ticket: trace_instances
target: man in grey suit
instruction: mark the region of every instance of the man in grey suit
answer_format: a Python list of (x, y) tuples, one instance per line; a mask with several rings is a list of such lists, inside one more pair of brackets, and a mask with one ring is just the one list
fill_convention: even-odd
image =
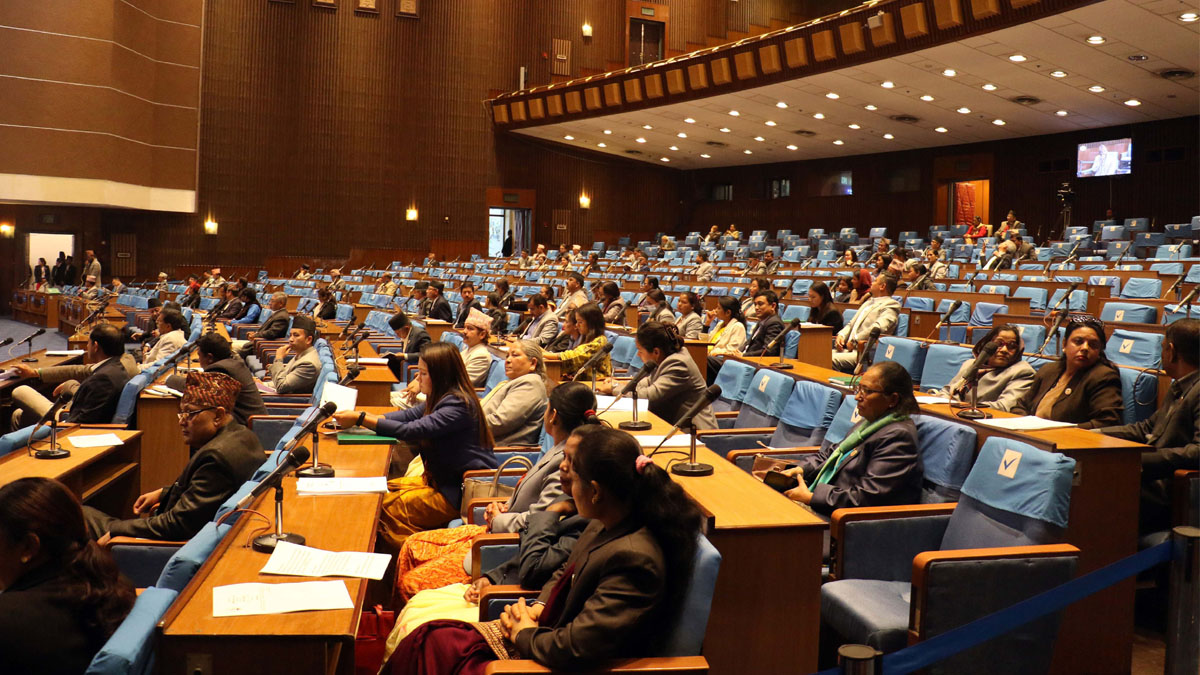
[(96, 259), (94, 250), (85, 250), (86, 257), (81, 270), (81, 279), (86, 281), (89, 276), (95, 276), (95, 286), (100, 288), (101, 282), (101, 272), (102, 270), (100, 262)]
[(858, 346), (868, 340), (873, 329), (878, 327), (882, 335), (894, 334), (897, 325), (901, 308), (899, 303), (891, 297), (898, 284), (897, 278), (889, 274), (880, 274), (870, 288), (870, 298), (860, 305), (851, 322), (845, 325), (835, 338), (832, 360), (834, 369), (844, 372), (852, 372), (858, 360)]
[(529, 297), (528, 308), (531, 318), (526, 328), (521, 332), (520, 339), (534, 341), (539, 347), (546, 348), (559, 334), (558, 318), (555, 313), (549, 309), (548, 302), (545, 296), (539, 293)]
[[(287, 344), (280, 347), (276, 352), (275, 359), (267, 370), (275, 391), (280, 394), (299, 393), (313, 393), (321, 368), (321, 364), (316, 350), (313, 345), (316, 328), (315, 322), (309, 317), (301, 316), (294, 319)], [(285, 364), (284, 360), (289, 352), (296, 356)]]
[(253, 339), (272, 340), (280, 339), (288, 335), (288, 328), (291, 317), (286, 308), (287, 295), (281, 292), (274, 292), (267, 307), (272, 311), (265, 320), (261, 322), (257, 331), (249, 332), (247, 340), (237, 340), (233, 342), (233, 348), (244, 358), (253, 353)]

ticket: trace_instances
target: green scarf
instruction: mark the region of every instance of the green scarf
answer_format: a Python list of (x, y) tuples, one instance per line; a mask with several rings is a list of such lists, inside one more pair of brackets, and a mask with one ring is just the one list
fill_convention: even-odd
[(861, 425), (852, 431), (829, 456), (818, 472), (816, 478), (807, 486), (811, 492), (817, 485), (830, 483), (846, 460), (850, 458), (857, 447), (880, 429), (894, 422), (902, 421), (909, 418), (908, 414), (892, 412), (867, 425)]

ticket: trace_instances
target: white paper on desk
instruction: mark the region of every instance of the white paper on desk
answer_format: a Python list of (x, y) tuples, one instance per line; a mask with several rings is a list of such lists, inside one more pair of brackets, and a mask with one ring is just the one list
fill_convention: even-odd
[(89, 434), (78, 434), (78, 433), (65, 437), (75, 448), (92, 448), (117, 446), (122, 444), (121, 440), (115, 433)]
[[(608, 412), (632, 412), (633, 408), (632, 397), (626, 396), (619, 400)], [(603, 395), (596, 395), (597, 406), (597, 410), (605, 410), (611, 403), (612, 405), (616, 397)], [(639, 413), (648, 412), (648, 400), (644, 398), (638, 398), (638, 409)]]
[(218, 617), (289, 613), (293, 612), (338, 609), (353, 609), (354, 606), (344, 581), (334, 580), (275, 584), (247, 583), (216, 587), (213, 590), (213, 616)]
[(388, 365), (388, 360), (384, 357), (361, 357), (356, 360), (354, 359), (348, 359), (349, 362), (356, 362), (360, 365)]
[(1033, 416), (1022, 416), (1020, 417), (975, 420), (980, 424), (1000, 429), (1019, 431), (1032, 431), (1065, 428), (1077, 426), (1075, 424), (1055, 421)]
[(293, 576), (330, 577), (334, 576), (363, 578), (380, 580), (384, 575), (391, 558), (391, 554), (384, 554), (361, 552), (334, 552), (280, 541), (276, 546), (265, 566), (260, 570), (260, 574), (271, 574)]
[(944, 404), (952, 402), (948, 398), (934, 395), (919, 395), (915, 397), (917, 402), (920, 404)]
[(79, 356), (84, 354), (86, 350), (48, 350), (45, 356)]
[(298, 494), (305, 495), (330, 495), (387, 493), (387, 476), (377, 476), (375, 477), (364, 477), (298, 478), (296, 488)]
[(274, 387), (268, 384), (256, 379), (255, 382), (257, 387), (260, 392), (272, 395), (278, 394)]
[[(639, 434), (634, 436), (643, 448), (648, 447), (652, 448), (658, 446), (664, 439), (666, 435), (658, 434)], [(664, 443), (661, 447), (690, 447), (690, 434), (681, 432), (676, 434)]]
[(12, 379), (16, 379), (20, 377), (19, 373), (14, 369), (7, 369), (0, 373), (0, 381), (6, 381)]
[(148, 388), (147, 391), (154, 394), (165, 396), (174, 396), (182, 399), (183, 393), (179, 391), (164, 385), (156, 385)]
[(357, 400), (358, 390), (354, 388), (341, 385), (331, 382), (329, 382), (324, 385), (321, 399), (318, 407), (323, 407), (325, 403), (332, 401), (337, 407), (335, 412), (341, 412), (355, 409)]

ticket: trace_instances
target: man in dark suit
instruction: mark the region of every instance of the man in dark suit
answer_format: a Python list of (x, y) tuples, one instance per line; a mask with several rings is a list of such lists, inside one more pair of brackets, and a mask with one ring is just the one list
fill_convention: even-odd
[(388, 361), (388, 366), (398, 379), (405, 381), (405, 364), (417, 364), (421, 350), (431, 342), (430, 337), (423, 328), (413, 325), (407, 316), (402, 312), (398, 312), (389, 319), (389, 325), (395, 333), (398, 339), (402, 341), (402, 347), (400, 352), (384, 354)]
[(286, 337), (288, 333), (291, 317), (286, 307), (287, 295), (281, 292), (275, 292), (271, 297), (268, 307), (271, 312), (265, 320), (261, 322), (258, 330), (248, 333), (247, 340), (238, 340), (233, 342), (233, 349), (244, 358), (254, 352), (253, 340), (257, 339), (266, 340), (277, 340)]
[[(88, 360), (96, 365), (90, 367), (90, 373), (79, 382), (75, 380), (60, 381), (48, 376), (45, 380), (62, 382), (54, 390), (55, 398), (67, 390), (74, 393), (65, 421), (80, 424), (111, 424), (122, 391), (131, 376), (130, 370), (122, 360), (124, 356), (124, 340), (120, 331), (111, 324), (101, 324), (92, 329), (86, 348)], [(28, 410), (40, 418), (52, 407), (53, 403), (29, 386), (19, 386), (13, 392), (13, 400), (22, 408)], [(15, 367), (20, 374), (28, 377), (41, 376), (44, 369), (35, 372), (23, 364), (19, 364)], [(18, 424), (21, 417), (14, 414)]]
[(784, 325), (777, 312), (778, 298), (774, 291), (769, 289), (759, 291), (754, 297), (754, 302), (758, 324), (743, 349), (743, 355), (748, 356), (777, 356), (782, 348), (782, 343), (776, 345), (772, 348), (768, 348), (770, 344), (784, 329)]
[[(236, 398), (232, 414), (237, 423), (245, 425), (250, 416), (268, 414), (261, 394), (252, 375), (241, 358), (234, 358), (229, 341), (216, 332), (209, 332), (197, 340), (197, 353), (199, 364), (204, 371), (224, 374), (238, 381), (241, 387)], [(181, 375), (173, 375), (165, 382), (169, 387), (182, 391), (186, 386), (186, 378)]]
[(178, 479), (171, 485), (141, 495), (134, 503), (134, 512), (148, 517), (120, 520), (89, 506), (83, 508), (90, 534), (104, 547), (114, 535), (170, 540), (188, 540), (213, 518), (217, 510), (254, 472), (265, 461), (266, 456), (256, 435), (234, 419), (231, 413), (241, 387), (238, 381), (224, 374), (192, 372), (188, 374), (185, 394), (180, 403), (180, 427), (192, 454)]
[(1147, 533), (1168, 530), (1171, 526), (1171, 477), (1176, 469), (1200, 469), (1200, 375), (1200, 319), (1182, 319), (1167, 327), (1162, 347), (1162, 368), (1173, 380), (1166, 398), (1150, 418), (1133, 424), (1101, 428), (1096, 432), (1152, 446), (1141, 454), (1141, 476), (1142, 484), (1140, 515), (1141, 531)]
[(444, 283), (437, 280), (430, 282), (426, 290), (426, 296), (427, 302), (422, 305), (423, 315), (427, 318), (449, 322), (453, 322), (454, 317), (449, 303), (443, 295), (444, 287)]
[(465, 321), (472, 308), (484, 311), (479, 302), (475, 297), (475, 288), (474, 283), (468, 280), (462, 282), (459, 292), (460, 292), (462, 299), (457, 312), (457, 317), (454, 324), (455, 328), (462, 329), (465, 325)]

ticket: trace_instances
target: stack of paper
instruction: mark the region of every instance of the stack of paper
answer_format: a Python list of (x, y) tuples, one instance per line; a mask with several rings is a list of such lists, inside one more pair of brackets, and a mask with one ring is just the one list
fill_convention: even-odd
[(297, 493), (301, 495), (323, 495), (387, 493), (387, 479), (383, 476), (376, 477), (350, 477), (308, 478), (302, 477), (297, 480)]
[(96, 448), (117, 446), (122, 444), (121, 440), (115, 433), (103, 433), (101, 434), (73, 434), (65, 438), (76, 448)]
[(274, 584), (246, 583), (213, 588), (213, 617), (220, 617), (277, 614), (302, 611), (341, 609), (353, 609), (354, 605), (343, 580)]
[(278, 542), (266, 565), (260, 570), (261, 574), (320, 577), (338, 576), (364, 578), (378, 580), (383, 578), (391, 558), (390, 554), (359, 552), (335, 552), (284, 542)]
[(79, 356), (84, 354), (86, 350), (75, 349), (77, 350), (47, 350), (46, 355), (55, 357), (62, 356)]
[(147, 392), (162, 396), (173, 396), (182, 398), (183, 393), (179, 391), (164, 385), (155, 385), (147, 388)]
[(634, 436), (643, 448), (653, 448), (658, 446), (661, 442), (663, 447), (690, 447), (690, 434), (679, 432), (662, 444), (665, 435), (659, 434), (641, 434)]
[(356, 360), (354, 359), (347, 359), (348, 362), (356, 362), (360, 365), (388, 365), (388, 359), (381, 357), (361, 357)]
[(1055, 421), (1033, 416), (1023, 416), (1019, 417), (986, 419), (977, 420), (978, 423), (995, 428), (1014, 431), (1033, 431), (1063, 428), (1076, 426), (1075, 424)]
[(950, 399), (941, 396), (929, 395), (916, 395), (916, 401), (920, 404), (942, 404), (951, 403)]

